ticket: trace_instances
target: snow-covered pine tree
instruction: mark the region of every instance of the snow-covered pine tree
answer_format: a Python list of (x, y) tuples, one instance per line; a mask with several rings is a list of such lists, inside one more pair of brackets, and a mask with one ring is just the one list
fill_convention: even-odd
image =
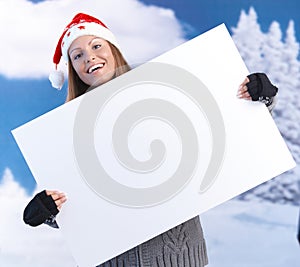
[(255, 69), (257, 71), (262, 72), (264, 71), (263, 66), (262, 50), (262, 46), (265, 40), (265, 36), (262, 32), (257, 20), (257, 15), (253, 7), (251, 7), (248, 14), (242, 9), (239, 20), (236, 28), (231, 29), (233, 33), (232, 37), (243, 59), (247, 59), (245, 63), (250, 72)]
[[(294, 24), (294, 20), (290, 20), (286, 31), (285, 44), (285, 48), (283, 52), (283, 59), (288, 65), (288, 76), (286, 80), (284, 81), (292, 88), (299, 88), (300, 90), (300, 63), (298, 59), (299, 57), (299, 44), (296, 39)], [(296, 102), (300, 105), (299, 101)], [(292, 79), (289, 78), (292, 77)]]
[(274, 20), (270, 26), (269, 31), (265, 36), (264, 42), (262, 45), (264, 72), (268, 74), (273, 83), (277, 84), (282, 82), (284, 83), (287, 77), (288, 71), (288, 63), (284, 59), (283, 55), (285, 47), (284, 43), (282, 41), (282, 32), (280, 28), (280, 24)]

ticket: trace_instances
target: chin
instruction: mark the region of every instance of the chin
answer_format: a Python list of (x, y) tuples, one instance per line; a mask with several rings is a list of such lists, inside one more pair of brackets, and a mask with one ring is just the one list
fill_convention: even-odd
[(110, 80), (112, 79), (101, 79), (101, 78), (97, 80), (92, 83), (91, 84), (90, 86), (95, 88), (96, 87), (97, 87), (104, 84)]

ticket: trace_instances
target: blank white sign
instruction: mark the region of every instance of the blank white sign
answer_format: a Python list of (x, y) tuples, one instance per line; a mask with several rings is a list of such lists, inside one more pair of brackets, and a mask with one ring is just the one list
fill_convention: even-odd
[(266, 107), (262, 103), (241, 100), (236, 97), (238, 87), (248, 72), (224, 24), (211, 30), (141, 66), (73, 100), (14, 130), (13, 134), (40, 188), (61, 190), (67, 194), (68, 199), (57, 218), (61, 229), (79, 266), (95, 266), (231, 198), (294, 167), (295, 163)]

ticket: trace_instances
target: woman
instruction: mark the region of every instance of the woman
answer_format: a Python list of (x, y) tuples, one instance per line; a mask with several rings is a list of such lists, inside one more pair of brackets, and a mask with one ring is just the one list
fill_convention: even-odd
[[(68, 24), (59, 40), (54, 57), (54, 63), (58, 65), (62, 56), (68, 63), (68, 91), (67, 102), (83, 94), (91, 88), (98, 86), (130, 70), (129, 66), (120, 52), (118, 43), (113, 35), (103, 23), (97, 19), (88, 15), (80, 13), (75, 16), (72, 21)], [(99, 266), (151, 266), (180, 267), (178, 266), (200, 267), (204, 266), (208, 263), (205, 243), (199, 217), (198, 216), (120, 255)], [(63, 193), (56, 191), (45, 190), (35, 196), (26, 207), (24, 213), (24, 221), (30, 225), (35, 226), (46, 223), (54, 227), (58, 227), (55, 220), (55, 216), (59, 211), (66, 200), (66, 196)], [(277, 88), (272, 85), (264, 74), (252, 74), (247, 77), (238, 90), (238, 97), (244, 99), (265, 100), (269, 106), (277, 92)], [(57, 87), (63, 86), (57, 82), (63, 79), (52, 76), (52, 83)]]

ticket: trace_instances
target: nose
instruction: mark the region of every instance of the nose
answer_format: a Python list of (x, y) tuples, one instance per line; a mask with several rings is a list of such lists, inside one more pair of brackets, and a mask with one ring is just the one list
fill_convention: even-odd
[(87, 63), (91, 62), (95, 60), (95, 55), (92, 53), (87, 53), (86, 56), (86, 60), (85, 58), (86, 63)]

